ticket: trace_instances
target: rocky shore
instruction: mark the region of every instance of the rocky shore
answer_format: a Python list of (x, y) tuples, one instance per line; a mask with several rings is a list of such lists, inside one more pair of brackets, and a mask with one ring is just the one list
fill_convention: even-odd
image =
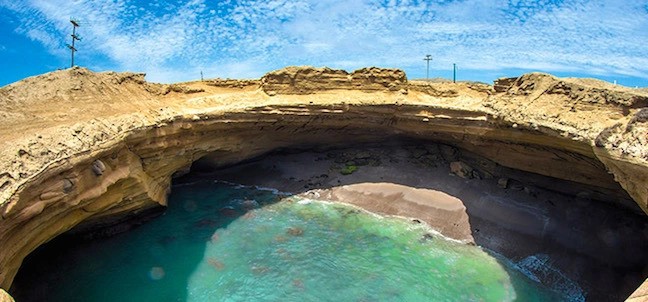
[[(213, 167), (233, 165), (280, 148), (312, 148), (379, 143), (395, 137), (435, 142), (460, 150), (465, 150), (486, 161), (451, 161), (455, 174), (471, 179), (490, 178), (503, 186), (516, 185), (516, 179), (532, 175), (521, 191), (532, 195), (534, 188), (549, 189), (578, 199), (582, 206), (593, 212), (612, 206), (644, 220), (648, 206), (648, 95), (641, 91), (592, 80), (560, 79), (544, 74), (533, 74), (497, 81), (494, 86), (470, 83), (430, 83), (410, 82), (397, 71), (372, 68), (351, 73), (303, 67), (271, 72), (260, 81), (210, 81), (165, 85), (146, 83), (142, 74), (122, 73), (96, 73), (77, 68), (37, 76), (0, 88), (0, 239), (0, 288), (8, 289), (24, 258), (38, 246), (73, 228), (99, 224), (106, 225), (166, 204), (166, 196), (173, 177), (185, 173), (195, 161)], [(646, 242), (646, 232), (631, 226), (615, 226), (610, 231), (615, 234), (632, 229), (628, 235), (638, 242)], [(562, 223), (576, 229), (582, 223), (570, 213), (555, 212)], [(502, 213), (485, 206), (474, 210), (506, 220)], [(587, 231), (581, 230), (562, 242), (579, 241)], [(636, 263), (635, 271), (645, 272), (645, 264)], [(524, 229), (525, 219), (519, 218), (520, 228)]]

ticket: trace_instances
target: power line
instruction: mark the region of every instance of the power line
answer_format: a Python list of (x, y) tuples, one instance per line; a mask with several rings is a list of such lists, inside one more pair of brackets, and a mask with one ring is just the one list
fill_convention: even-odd
[(428, 54), (423, 60), (427, 61), (426, 79), (426, 81), (429, 81), (429, 66), (430, 62), (432, 59), (431, 55)]
[(77, 50), (75, 46), (75, 41), (80, 41), (81, 39), (76, 33), (76, 28), (80, 26), (79, 21), (75, 20), (71, 18), (70, 21), (73, 26), (73, 29), (71, 37), (72, 37), (72, 43), (70, 44), (66, 44), (67, 46), (71, 51), (71, 67), (74, 67), (74, 57), (75, 53)]

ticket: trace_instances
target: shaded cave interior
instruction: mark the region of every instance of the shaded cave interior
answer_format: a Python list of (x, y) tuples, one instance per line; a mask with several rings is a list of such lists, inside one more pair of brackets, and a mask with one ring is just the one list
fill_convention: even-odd
[[(218, 159), (230, 151), (223, 150), (210, 153), (193, 163), (190, 170), (178, 171), (174, 176), (174, 185), (206, 178), (243, 184), (277, 188), (282, 191), (297, 194), (313, 190), (366, 182), (387, 182), (441, 191), (459, 198), (465, 205), (475, 243), (488, 251), (502, 255), (512, 261), (519, 261), (528, 256), (547, 255), (552, 267), (556, 268), (571, 280), (576, 280), (587, 295), (588, 300), (615, 300), (627, 298), (648, 276), (648, 220), (643, 212), (597, 160), (583, 155), (544, 147), (513, 145), (498, 149), (498, 158), (508, 157), (501, 150), (508, 150), (513, 157), (527, 151), (519, 160), (543, 156), (548, 152), (562, 156), (570, 168), (577, 167), (583, 162), (589, 162), (589, 169), (572, 172), (588, 174), (593, 166), (601, 169), (596, 181), (577, 182), (506, 167), (488, 158), (492, 151), (487, 149), (494, 144), (508, 145), (503, 142), (488, 142), (477, 145), (445, 139), (437, 140), (425, 140), (409, 136), (372, 133), (372, 135), (315, 137), (305, 138), (298, 144), (284, 142), (272, 150), (260, 149), (254, 157), (225, 165)], [(83, 223), (49, 243), (40, 247), (25, 260), (12, 289), (17, 296), (29, 287), (30, 270), (49, 253), (62, 249), (73, 241), (95, 239), (120, 233), (162, 213), (163, 209), (155, 208), (135, 216), (123, 217), (100, 222)], [(461, 177), (451, 173), (450, 166), (452, 162), (460, 162), (470, 169)], [(591, 185), (605, 177), (605, 186)]]

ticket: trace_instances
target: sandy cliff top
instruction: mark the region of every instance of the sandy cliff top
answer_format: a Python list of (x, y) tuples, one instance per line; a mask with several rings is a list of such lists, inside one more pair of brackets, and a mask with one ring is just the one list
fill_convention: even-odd
[(634, 163), (648, 165), (648, 93), (595, 80), (579, 79), (561, 79), (545, 74), (536, 73), (524, 75), (518, 78), (497, 80), (494, 86), (472, 83), (409, 83), (404, 72), (396, 69), (365, 68), (352, 72), (323, 68), (301, 67), (289, 67), (281, 70), (270, 72), (259, 81), (213, 80), (166, 85), (145, 82), (143, 74), (106, 72), (97, 73), (81, 68), (58, 71), (34, 77), (0, 88), (0, 202), (4, 202), (18, 185), (39, 171), (49, 162), (92, 148), (122, 135), (133, 129), (155, 125), (178, 116), (195, 116), (271, 105), (384, 104), (409, 104), (434, 108), (448, 108), (491, 115), (514, 127), (568, 138), (602, 148), (615, 155)]
[(369, 91), (382, 91), (386, 89), (390, 91), (396, 91), (407, 88), (407, 79), (406, 75), (402, 70), (396, 69), (389, 69), (373, 67), (359, 69), (349, 73), (347, 71), (327, 68), (316, 68), (308, 66), (291, 66), (282, 69), (270, 72), (263, 76), (261, 80), (261, 88), (267, 93), (273, 95), (278, 93), (283, 94), (310, 94), (328, 90), (339, 90), (343, 89)]

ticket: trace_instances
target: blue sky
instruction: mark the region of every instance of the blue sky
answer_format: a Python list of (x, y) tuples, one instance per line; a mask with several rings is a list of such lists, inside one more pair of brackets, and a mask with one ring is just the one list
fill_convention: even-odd
[(404, 69), (410, 78), (425, 78), (425, 54), (431, 54), (430, 77), (452, 78), (452, 63), (458, 65), (458, 78), (488, 82), (503, 76), (513, 76), (532, 71), (541, 71), (563, 76), (595, 77), (629, 86), (648, 86), (648, 0), (481, 0), (394, 1), (380, 0), (349, 1), (333, 0), (241, 0), (231, 1), (193, 0), (157, 1), (111, 0), (0, 0), (0, 86), (34, 75), (69, 66), (70, 54), (64, 43), (69, 43), (72, 26), (69, 21), (72, 16), (81, 23), (78, 33), (84, 38), (77, 46), (76, 64), (98, 71), (110, 70), (146, 72), (148, 81), (171, 82), (199, 79), (201, 70), (208, 77), (256, 78), (268, 71), (290, 65), (326, 66), (351, 70), (366, 66), (396, 67)]

